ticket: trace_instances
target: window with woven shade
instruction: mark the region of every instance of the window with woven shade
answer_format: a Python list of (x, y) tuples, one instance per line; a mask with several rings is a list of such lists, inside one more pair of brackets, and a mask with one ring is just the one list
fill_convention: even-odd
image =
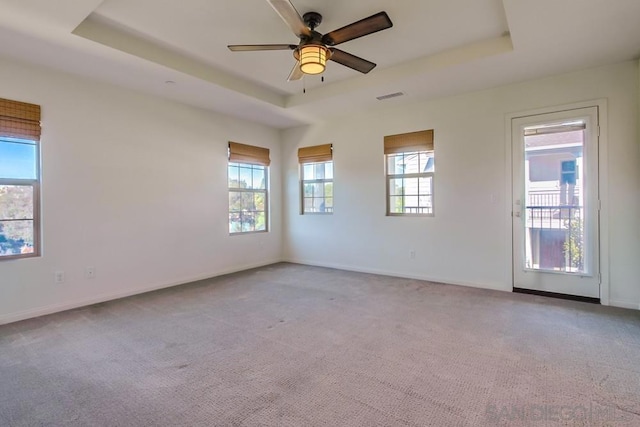
[(40, 252), (40, 162), (39, 158), (40, 130), (40, 106), (32, 104), (0, 98), (0, 260), (38, 256)]
[(300, 167), (301, 185), (301, 214), (329, 214), (333, 213), (334, 206), (333, 201), (333, 149), (331, 144), (325, 144), (323, 145), (299, 148), (298, 155)]
[(229, 147), (228, 176), (229, 206), (229, 234), (238, 234), (268, 231), (268, 167), (270, 163), (269, 149), (240, 143), (230, 142)]
[(385, 136), (384, 141), (384, 149), (386, 172), (387, 216), (434, 216), (434, 175), (435, 171), (434, 134), (433, 129), (415, 132)]

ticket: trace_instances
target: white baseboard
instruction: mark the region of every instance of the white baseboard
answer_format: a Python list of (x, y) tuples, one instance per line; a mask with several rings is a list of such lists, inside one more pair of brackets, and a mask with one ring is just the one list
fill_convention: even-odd
[(610, 306), (629, 309), (640, 310), (640, 304), (639, 304), (635, 302), (628, 301), (614, 300), (610, 300), (609, 303)]
[(401, 272), (376, 269), (333, 263), (320, 263), (312, 261), (292, 258), (283, 259), (284, 262), (337, 269), (342, 270), (397, 277), (434, 282), (446, 284), (485, 289), (512, 292), (511, 286), (506, 286), (502, 284), (482, 282), (464, 282), (447, 278), (431, 276), (406, 274)]
[[(412, 275), (408, 275), (403, 273), (367, 268), (357, 267), (335, 263), (320, 263), (307, 260), (292, 258), (287, 258), (282, 261), (298, 264), (322, 267), (331, 268), (342, 270), (366, 273), (405, 278), (448, 284), (469, 287), (510, 292), (512, 292), (512, 288), (510, 285), (506, 286), (498, 284), (477, 282), (463, 282), (446, 278), (428, 276)], [(640, 304), (635, 302), (618, 300), (610, 300), (608, 305), (610, 306), (629, 309), (640, 310)]]
[(130, 290), (113, 293), (103, 294), (84, 299), (67, 302), (63, 304), (56, 304), (4, 315), (0, 316), (0, 325), (11, 323), (32, 318), (55, 313), (122, 298), (180, 285), (217, 277), (281, 262), (281, 259), (277, 259), (254, 264), (250, 264), (231, 268), (198, 276), (186, 278), (167, 283), (158, 284)]
[[(213, 278), (229, 274), (283, 262), (329, 268), (342, 270), (397, 277), (441, 283), (468, 287), (511, 292), (511, 287), (495, 283), (465, 282), (438, 277), (405, 274), (400, 272), (360, 267), (335, 263), (321, 263), (305, 260), (291, 258), (287, 259), (277, 259), (254, 264), (239, 266), (203, 275), (186, 278), (168, 283), (158, 284), (117, 293), (101, 294), (90, 298), (79, 300), (32, 309), (0, 316), (0, 325), (10, 323), (59, 312), (145, 293), (157, 290)], [(608, 305), (621, 308), (640, 310), (640, 304), (635, 302), (616, 300), (610, 300)]]

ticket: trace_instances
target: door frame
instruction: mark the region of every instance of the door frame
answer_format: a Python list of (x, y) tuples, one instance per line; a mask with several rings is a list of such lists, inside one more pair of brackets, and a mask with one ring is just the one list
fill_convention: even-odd
[(595, 100), (520, 111), (505, 114), (505, 198), (505, 247), (507, 248), (505, 260), (505, 281), (513, 292), (514, 284), (513, 255), (515, 250), (513, 240), (513, 207), (514, 203), (513, 195), (512, 120), (518, 118), (558, 112), (583, 108), (598, 107), (598, 119), (600, 128), (598, 150), (598, 189), (600, 202), (599, 227), (599, 271), (601, 275), (600, 292), (600, 301), (602, 305), (610, 305), (609, 268), (609, 236), (608, 181), (608, 155), (607, 151), (608, 143), (608, 115), (606, 98)]

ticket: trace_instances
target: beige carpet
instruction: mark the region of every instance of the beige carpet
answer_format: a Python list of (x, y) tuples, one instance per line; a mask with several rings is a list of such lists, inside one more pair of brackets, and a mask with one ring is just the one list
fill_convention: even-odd
[(556, 426), (619, 425), (640, 426), (640, 312), (527, 295), (488, 291), (290, 264), (272, 266), (0, 327), (0, 426), (488, 426), (503, 425)]

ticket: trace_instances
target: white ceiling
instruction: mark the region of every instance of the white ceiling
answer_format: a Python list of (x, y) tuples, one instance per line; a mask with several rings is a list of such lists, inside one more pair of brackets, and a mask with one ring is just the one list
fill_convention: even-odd
[(347, 2), (334, 0), (291, 0), (301, 15), (309, 10), (323, 14), (323, 22), (316, 30), (325, 33), (384, 10), (395, 24), (392, 28), (342, 44), (337, 47), (378, 64), (367, 76), (330, 61), (322, 81), (315, 75), (298, 82), (285, 81), (294, 63), (291, 51), (229, 52), (226, 44), (297, 43), (297, 39), (266, 0), (221, 1), (197, 0), (0, 0), (0, 56), (15, 58), (90, 77), (190, 104), (283, 128), (311, 122), (358, 109), (381, 105), (376, 96), (401, 91), (407, 95), (383, 103), (402, 103), (482, 89), (502, 84), (640, 57), (640, 0), (416, 0)]

